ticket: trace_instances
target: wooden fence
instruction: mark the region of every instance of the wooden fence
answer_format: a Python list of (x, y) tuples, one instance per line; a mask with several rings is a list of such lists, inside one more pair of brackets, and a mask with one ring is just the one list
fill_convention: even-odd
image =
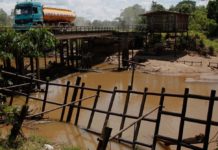
[(189, 61), (181, 60), (177, 60), (178, 63), (188, 64), (192, 66), (197, 65), (202, 66), (203, 64), (203, 62), (201, 61)]
[(218, 62), (209, 62), (208, 68), (209, 67), (214, 67), (218, 68)]
[[(57, 108), (53, 110), (62, 109), (62, 110), (58, 119), (61, 121), (65, 121), (68, 123), (73, 123), (77, 126), (79, 122), (81, 111), (90, 111), (90, 115), (88, 119), (88, 123), (84, 125), (87, 132), (88, 131), (100, 135), (102, 130), (99, 131), (93, 130), (92, 126), (93, 124), (93, 119), (96, 113), (104, 114), (105, 118), (103, 120), (105, 126), (112, 116), (120, 117), (121, 121), (119, 126), (119, 130), (122, 131), (127, 124), (127, 119), (131, 119), (136, 120), (143, 116), (146, 104), (147, 97), (152, 96), (159, 97), (158, 113), (155, 119), (145, 117), (138, 121), (136, 125), (132, 136), (132, 140), (126, 139), (123, 136), (122, 132), (114, 139), (123, 143), (130, 144), (134, 147), (137, 145), (147, 147), (153, 150), (157, 149), (156, 148), (157, 141), (161, 141), (165, 143), (168, 143), (176, 145), (176, 149), (179, 150), (183, 147), (190, 149), (199, 150), (204, 150), (208, 149), (209, 142), (209, 138), (211, 134), (211, 127), (218, 127), (218, 122), (213, 120), (212, 118), (214, 111), (216, 105), (213, 104), (218, 101), (218, 97), (216, 97), (216, 91), (212, 89), (210, 96), (204, 96), (192, 94), (189, 91), (189, 89), (185, 89), (184, 94), (175, 94), (167, 93), (163, 87), (160, 93), (154, 92), (149, 92), (146, 87), (143, 92), (131, 90), (133, 89), (130, 85), (127, 90), (120, 90), (116, 87), (111, 91), (102, 89), (100, 85), (98, 88), (89, 88), (85, 86), (85, 83), (81, 83), (81, 79), (82, 78), (78, 77), (74, 85), (70, 85), (69, 80), (66, 85), (43, 81), (20, 75), (18, 75), (4, 71), (2, 73), (22, 79), (28, 79), (30, 84), (30, 85), (38, 82), (46, 85), (45, 87), (44, 98), (42, 99), (30, 96), (30, 93), (24, 93), (8, 88), (1, 88), (0, 90), (10, 92), (12, 93), (10, 104), (13, 104), (13, 94), (17, 94), (26, 97), (26, 104), (30, 98), (37, 101), (41, 101), (42, 109), (38, 114), (32, 115), (32, 117), (41, 115), (42, 117), (44, 113), (52, 112), (46, 108), (47, 104), (51, 104), (57, 106)], [(192, 143), (187, 142), (183, 139), (183, 135), (185, 128), (185, 123), (189, 122), (205, 126), (204, 136), (203, 141), (197, 141), (193, 143), (201, 143), (201, 146), (197, 146)], [(190, 100), (199, 101), (204, 101), (209, 103), (208, 107), (207, 116), (206, 120), (197, 119), (195, 118), (187, 117), (186, 113), (188, 105)], [(162, 118), (165, 116), (169, 116), (177, 118), (180, 120), (179, 125), (178, 137), (176, 138), (169, 137), (165, 135), (160, 134), (160, 127), (162, 123)], [(59, 103), (52, 101), (47, 98), (49, 86), (53, 86), (62, 87), (66, 89), (64, 98), (63, 103)], [(141, 142), (138, 138), (141, 130), (146, 133), (146, 129), (142, 129), (141, 125), (142, 121), (144, 123), (152, 123), (155, 128), (153, 134), (153, 138), (152, 143), (147, 143), (147, 141)], [(166, 98), (177, 98), (181, 99), (182, 103), (182, 110), (178, 113), (167, 111), (164, 108)], [(138, 95), (142, 97), (139, 110), (137, 115), (126, 114), (128, 110), (131, 109), (131, 105), (129, 105), (131, 95)], [(115, 104), (115, 100), (118, 94), (125, 94), (125, 101), (124, 108), (121, 114), (113, 111), (112, 108)], [(110, 96), (110, 100), (109, 104), (106, 109), (102, 109), (96, 108), (100, 100), (102, 94), (107, 94)], [(86, 100), (93, 101), (93, 105), (91, 107), (86, 107), (82, 105), (84, 99)], [(84, 98), (84, 92), (88, 91), (95, 93), (93, 96)], [(70, 88), (74, 90), (71, 98), (71, 102), (67, 103)], [(68, 110), (67, 116), (68, 117), (64, 118), (67, 108)], [(72, 121), (72, 114), (75, 113), (74, 117)]]

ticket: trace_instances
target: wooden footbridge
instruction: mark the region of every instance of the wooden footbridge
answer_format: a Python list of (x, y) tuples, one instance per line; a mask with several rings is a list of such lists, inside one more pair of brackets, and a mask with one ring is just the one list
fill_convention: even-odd
[[(212, 90), (209, 96), (196, 95), (191, 93), (189, 89), (185, 89), (184, 94), (179, 94), (167, 93), (164, 88), (159, 92), (149, 92), (147, 87), (142, 91), (134, 91), (130, 85), (127, 90), (121, 90), (116, 87), (111, 91), (102, 89), (100, 85), (96, 88), (90, 88), (85, 86), (85, 83), (81, 83), (81, 79), (79, 76), (73, 86), (68, 80), (67, 85), (44, 81), (25, 76), (3, 71), (2, 71), (2, 76), (15, 77), (25, 82), (16, 86), (4, 87), (0, 89), (3, 92), (7, 92), (10, 96), (9, 104), (13, 106), (14, 96), (18, 95), (26, 98), (24, 104), (34, 103), (36, 101), (40, 102), (41, 110), (35, 114), (30, 114), (25, 118), (32, 119), (36, 117), (40, 119), (44, 115), (60, 109), (59, 117), (54, 118), (62, 121), (60, 122), (72, 123), (76, 126), (82, 126), (87, 131), (98, 135), (102, 135), (97, 149), (100, 150), (105, 150), (107, 146), (107, 142), (111, 140), (127, 144), (133, 147), (133, 149), (138, 146), (155, 150), (158, 142), (162, 142), (166, 145), (174, 145), (174, 149), (180, 150), (184, 148), (195, 150), (205, 150), (209, 149), (209, 145), (217, 138), (218, 125), (218, 121), (214, 110), (217, 110), (218, 97), (216, 95), (216, 91)], [(192, 116), (187, 116), (187, 109), (190, 105), (189, 101), (202, 102), (208, 103), (204, 106), (207, 107), (206, 118), (205, 120), (199, 119)], [(178, 119), (178, 136), (172, 137), (161, 131), (161, 127), (165, 122), (164, 117), (170, 117)], [(198, 126), (204, 127), (204, 132), (197, 136), (193, 135), (193, 138), (184, 139), (184, 132), (186, 131), (185, 124), (187, 123), (193, 123)], [(48, 99), (49, 89), (51, 87), (61, 87), (65, 89), (65, 95), (62, 103), (51, 100)], [(21, 92), (20, 88), (31, 89), (35, 83), (45, 84), (44, 98), (39, 98), (31, 96), (30, 91), (25, 92)], [(164, 105), (168, 98), (175, 99), (179, 99), (181, 102), (181, 110), (178, 112), (169, 111)], [(138, 111), (138, 115), (130, 114), (127, 112), (132, 109), (130, 103), (133, 95), (141, 97), (142, 98), (133, 101), (139, 101)], [(116, 101), (120, 94), (123, 94), (125, 103), (123, 110), (119, 113), (113, 110), (113, 106), (117, 103)], [(158, 99), (159, 103), (148, 110), (147, 107), (146, 101), (152, 97), (156, 97)], [(121, 121), (112, 128), (108, 128), (107, 124), (113, 117), (118, 117)], [(86, 125), (79, 121), (85, 117), (80, 114), (84, 111), (89, 111), (90, 115), (87, 119), (88, 121)], [(152, 140), (147, 139), (142, 141), (139, 137), (146, 132), (152, 132)], [(95, 116), (98, 114), (102, 114), (104, 118), (102, 123), (98, 122), (98, 129), (95, 125)], [(123, 135), (130, 127), (134, 127), (131, 138), (126, 139)], [(155, 128), (151, 131), (149, 131), (145, 128), (143, 128), (142, 124), (151, 124)], [(97, 105), (103, 101), (105, 107), (100, 109)], [(89, 107), (84, 105), (83, 101), (89, 101), (90, 105)], [(73, 90), (71, 98), (69, 92), (70, 90)], [(104, 97), (110, 98), (106, 102)], [(50, 109), (52, 104), (55, 108)], [(110, 131), (118, 131), (119, 132), (112, 132), (112, 136)], [(150, 117), (151, 113), (153, 117)], [(129, 123), (130, 119), (132, 123)]]

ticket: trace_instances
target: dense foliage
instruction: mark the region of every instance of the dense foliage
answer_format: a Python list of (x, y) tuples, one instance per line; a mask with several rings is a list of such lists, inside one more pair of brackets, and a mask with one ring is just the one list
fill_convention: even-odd
[(159, 4), (158, 3), (153, 1), (151, 7), (151, 11), (162, 11), (166, 10), (163, 5)]

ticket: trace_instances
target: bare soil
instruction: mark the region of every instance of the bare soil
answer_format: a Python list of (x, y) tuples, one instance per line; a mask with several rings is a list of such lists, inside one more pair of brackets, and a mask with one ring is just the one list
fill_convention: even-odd
[[(137, 65), (137, 70), (141, 72), (154, 74), (175, 75), (188, 75), (186, 76), (194, 75), (198, 75), (204, 73), (208, 73), (217, 74), (218, 72), (218, 57), (216, 56), (202, 56), (194, 52), (179, 55), (179, 56), (174, 57), (174, 55), (170, 54), (171, 55), (152, 56), (148, 56), (141, 54), (135, 54), (138, 52), (134, 52), (133, 57), (134, 55), (133, 60), (140, 63), (141, 64), (145, 66), (143, 66)], [(117, 56), (110, 56), (112, 57), (106, 59), (106, 61), (110, 64), (118, 64)], [(209, 66), (210, 61), (214, 63)], [(130, 58), (132, 58), (132, 54), (130, 54)]]

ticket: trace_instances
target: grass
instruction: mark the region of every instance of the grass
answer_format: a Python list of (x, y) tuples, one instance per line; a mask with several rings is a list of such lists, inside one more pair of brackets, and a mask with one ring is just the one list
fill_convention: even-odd
[(63, 145), (60, 146), (50, 142), (46, 139), (42, 137), (36, 136), (32, 136), (26, 139), (20, 138), (17, 139), (16, 143), (12, 146), (8, 146), (7, 141), (4, 139), (0, 139), (0, 150), (44, 150), (44, 145), (46, 144), (53, 145), (51, 146), (55, 145), (54, 148), (56, 150), (79, 150), (81, 149), (76, 147)]

